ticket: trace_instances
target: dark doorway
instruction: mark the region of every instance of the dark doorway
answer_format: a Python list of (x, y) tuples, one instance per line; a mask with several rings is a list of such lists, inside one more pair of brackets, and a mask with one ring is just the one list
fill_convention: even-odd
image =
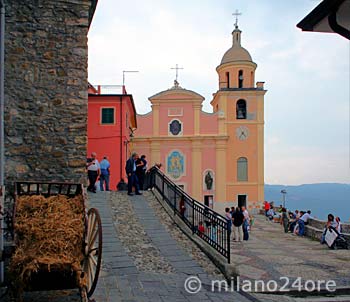
[(204, 203), (207, 207), (212, 208), (213, 208), (213, 195), (205, 195), (204, 198)]
[(240, 207), (244, 206), (245, 208), (247, 205), (246, 206), (247, 201), (246, 198), (247, 200), (247, 195), (238, 195), (238, 207), (242, 208)]

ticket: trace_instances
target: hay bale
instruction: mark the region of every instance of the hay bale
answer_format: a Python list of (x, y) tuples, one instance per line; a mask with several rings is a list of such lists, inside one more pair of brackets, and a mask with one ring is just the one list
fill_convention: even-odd
[(41, 271), (69, 271), (76, 273), (77, 285), (81, 287), (85, 281), (80, 278), (81, 264), (83, 258), (84, 214), (85, 210), (82, 194), (72, 198), (63, 195), (51, 196), (47, 198), (41, 195), (24, 195), (18, 197), (16, 201), (15, 229), (16, 241), (16, 249), (10, 263), (10, 269), (15, 279), (16, 286), (19, 290), (30, 287), (30, 278), (32, 274)]

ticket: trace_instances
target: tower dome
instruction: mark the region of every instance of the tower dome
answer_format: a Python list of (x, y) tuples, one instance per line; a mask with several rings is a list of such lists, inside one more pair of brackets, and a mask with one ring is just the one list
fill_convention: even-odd
[(239, 88), (237, 89), (246, 88), (253, 88), (255, 79), (255, 72), (257, 65), (252, 61), (252, 57), (246, 49), (241, 46), (241, 31), (238, 27), (236, 19), (235, 27), (232, 33), (232, 47), (226, 51), (222, 59), (220, 65), (216, 69), (218, 73), (219, 77), (219, 88), (224, 89)]
[(222, 64), (239, 61), (248, 61), (252, 62), (252, 60), (251, 56), (247, 50), (241, 46), (241, 32), (236, 23), (234, 31), (232, 33), (233, 38), (232, 43), (232, 47), (226, 51), (221, 61), (221, 65)]

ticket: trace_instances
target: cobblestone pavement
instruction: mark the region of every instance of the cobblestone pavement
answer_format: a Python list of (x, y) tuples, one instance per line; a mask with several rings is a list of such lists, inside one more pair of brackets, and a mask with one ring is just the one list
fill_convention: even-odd
[[(318, 296), (308, 296), (278, 295), (262, 293), (226, 292), (211, 291), (212, 280), (222, 280), (223, 276), (205, 255), (177, 227), (169, 216), (150, 192), (144, 192), (144, 196), (128, 196), (124, 193), (110, 192), (99, 192), (95, 194), (89, 194), (89, 207), (97, 207), (101, 215), (103, 227), (103, 259), (99, 282), (93, 297), (98, 302), (187, 301), (261, 301), (296, 302), (350, 301), (349, 291), (342, 295), (322, 294)], [(247, 281), (265, 280), (265, 285), (270, 281), (276, 281), (280, 288), (287, 280), (280, 277), (289, 277), (289, 285), (299, 277), (301, 286), (308, 281), (334, 280), (338, 287), (350, 288), (350, 250), (330, 250), (325, 246), (306, 238), (297, 237), (290, 234), (284, 234), (280, 225), (266, 221), (263, 216), (256, 216), (249, 242), (239, 243), (233, 242), (231, 247), (233, 264), (239, 268), (241, 286)], [(78, 290), (62, 291), (26, 293), (24, 302), (79, 302)], [(195, 294), (187, 293), (184, 287), (185, 280), (190, 276), (196, 276), (202, 281), (201, 290)], [(0, 298), (1, 302), (8, 302), (7, 296)], [(0, 297), (4, 289), (0, 289)]]
[[(237, 293), (211, 292), (211, 278), (205, 270), (211, 270), (214, 274), (216, 269), (209, 266), (205, 269), (194, 259), (199, 256), (192, 257), (171, 234), (168, 230), (169, 226), (165, 227), (153, 210), (144, 196), (134, 196), (130, 197), (124, 193), (106, 192), (99, 192), (95, 194), (89, 194), (89, 205), (99, 209), (103, 223), (103, 264), (98, 285), (93, 298), (98, 302), (108, 302), (131, 301), (139, 302), (148, 301), (165, 301), (169, 302), (176, 301), (234, 301), (241, 302), (252, 301)], [(185, 280), (192, 275), (197, 276), (202, 282), (201, 290), (195, 294), (188, 293), (184, 288)]]
[[(294, 291), (298, 291), (301, 285), (302, 290), (306, 286), (310, 291), (315, 284), (316, 288), (313, 292), (315, 293), (318, 286), (318, 282), (333, 280), (335, 281), (337, 288), (350, 288), (350, 250), (330, 250), (326, 245), (322, 245), (317, 241), (293, 235), (291, 233), (285, 234), (280, 224), (267, 221), (265, 217), (261, 215), (257, 215), (251, 232), (249, 241), (243, 243), (233, 242), (231, 246), (232, 255), (231, 257), (232, 261), (239, 269), (241, 281), (248, 280), (255, 282), (254, 280), (265, 280), (265, 286), (269, 280), (276, 281), (279, 289), (284, 285)], [(274, 298), (271, 296), (256, 294), (259, 299), (268, 299), (268, 301), (299, 301), (303, 298), (277, 296)], [(336, 298), (332, 297), (325, 298), (309, 297), (307, 301), (313, 301), (319, 299), (319, 301), (350, 301), (350, 296), (345, 296)], [(320, 287), (325, 289), (324, 282)], [(349, 295), (350, 290), (346, 293)]]

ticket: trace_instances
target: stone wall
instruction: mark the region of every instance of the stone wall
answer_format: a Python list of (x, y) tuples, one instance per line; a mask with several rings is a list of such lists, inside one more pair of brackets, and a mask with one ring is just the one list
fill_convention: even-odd
[(88, 99), (87, 90), (87, 60), (88, 56), (87, 43), (87, 38), (91, 0), (5, 0), (6, 18), (5, 49), (5, 180), (7, 185), (15, 180), (43, 180), (85, 182), (85, 165), (87, 141), (87, 103)]
[[(310, 217), (308, 225), (305, 226), (305, 235), (314, 239), (320, 240), (323, 232), (326, 221), (322, 221), (317, 219), (312, 218), (312, 220)], [(350, 243), (350, 224), (346, 224), (342, 223), (342, 232), (344, 235), (348, 240)]]

